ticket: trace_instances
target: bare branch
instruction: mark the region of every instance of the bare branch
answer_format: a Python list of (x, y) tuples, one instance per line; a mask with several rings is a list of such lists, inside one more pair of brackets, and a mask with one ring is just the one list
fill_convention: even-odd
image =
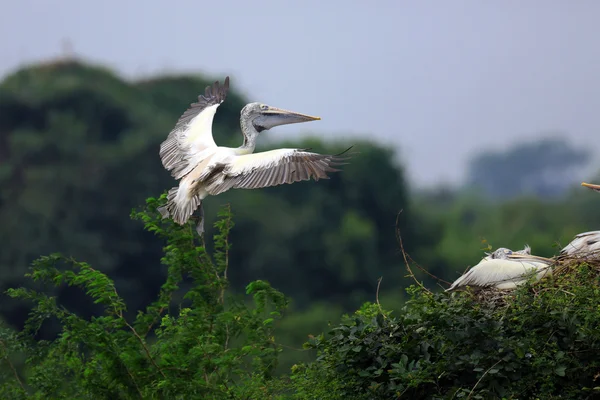
[(403, 246), (403, 243), (401, 237), (399, 225), (399, 217), (403, 210), (402, 210), (397, 214), (396, 223), (396, 238), (398, 242), (404, 259), (405, 265), (410, 277), (417, 283), (417, 285), (430, 294), (434, 294), (418, 281), (411, 268), (408, 260), (408, 256)]
[(379, 300), (379, 295), (380, 285), (383, 277), (379, 277), (376, 292), (376, 303), (378, 306), (379, 310), (383, 317), (387, 319), (387, 317), (384, 313), (380, 303)]

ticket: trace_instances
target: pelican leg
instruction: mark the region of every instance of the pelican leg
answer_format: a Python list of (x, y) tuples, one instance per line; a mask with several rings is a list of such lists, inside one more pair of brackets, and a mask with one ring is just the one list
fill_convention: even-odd
[(201, 201), (199, 208), (199, 213), (198, 220), (196, 228), (197, 233), (201, 236), (203, 236), (204, 230), (204, 215), (203, 204)]

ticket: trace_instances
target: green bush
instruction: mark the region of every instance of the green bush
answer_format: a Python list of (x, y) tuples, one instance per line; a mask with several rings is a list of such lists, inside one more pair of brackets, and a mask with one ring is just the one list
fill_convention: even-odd
[[(330, 332), (311, 337), (305, 348), (317, 354), (315, 361), (294, 365), (289, 376), (275, 377), (281, 346), (273, 334), (289, 300), (265, 281), (254, 281), (246, 286), (246, 296), (237, 296), (228, 288), (229, 234), (233, 224), (230, 208), (220, 209), (210, 255), (199, 242), (192, 223), (182, 227), (161, 219), (155, 208), (166, 200), (164, 195), (159, 199), (149, 198), (145, 210), (132, 212), (132, 217), (142, 221), (147, 229), (164, 239), (163, 263), (169, 272), (155, 302), (131, 317), (111, 278), (87, 264), (56, 254), (36, 259), (28, 275), (40, 289), (17, 288), (6, 291), (10, 297), (34, 303), (23, 330), (19, 333), (0, 326), (0, 395), (2, 399), (310, 399), (552, 399), (586, 399), (600, 396), (600, 263), (563, 260), (551, 279), (522, 287), (507, 296), (473, 296), (471, 292), (433, 293), (422, 286), (410, 286), (406, 302), (394, 313), (377, 304), (366, 303), (351, 316), (345, 315)], [(103, 312), (90, 318), (82, 318), (47, 292), (64, 285), (80, 288)], [(45, 323), (56, 323), (61, 327), (56, 338), (42, 341), (38, 334)]]
[(568, 272), (534, 286), (524, 286), (499, 301), (483, 301), (466, 292), (454, 294), (432, 293), (423, 288), (414, 286), (406, 290), (411, 297), (395, 317), (375, 304), (367, 304), (352, 316), (346, 316), (341, 324), (325, 335), (316, 336), (306, 346), (317, 350), (317, 360), (312, 363), (295, 365), (292, 378), (299, 399), (386, 399), (401, 398), (416, 399), (491, 398), (514, 399), (582, 399), (600, 397), (600, 281), (598, 267), (586, 263), (567, 267)]
[[(0, 331), (0, 397), (4, 399), (21, 398), (56, 399), (127, 399), (131, 398), (208, 399), (245, 399), (268, 398), (276, 383), (272, 376), (280, 349), (272, 334), (274, 324), (287, 305), (287, 299), (263, 280), (249, 283), (246, 293), (252, 296), (253, 305), (247, 306), (243, 300), (227, 292), (227, 276), (229, 248), (228, 235), (233, 223), (229, 209), (222, 210), (215, 225), (217, 232), (214, 238), (214, 256), (210, 257), (198, 242), (191, 224), (183, 228), (161, 220), (155, 209), (165, 196), (158, 200), (149, 198), (146, 211), (132, 213), (133, 218), (143, 220), (145, 227), (166, 240), (162, 262), (168, 269), (168, 278), (161, 288), (158, 299), (132, 321), (125, 319), (126, 305), (117, 292), (112, 280), (86, 263), (76, 261), (57, 254), (40, 258), (34, 262), (29, 277), (36, 281), (54, 285), (66, 285), (79, 287), (105, 310), (102, 314), (86, 320), (57, 303), (57, 299), (40, 292), (24, 288), (7, 290), (10, 297), (29, 300), (35, 304), (23, 331), (17, 335), (7, 330)], [(56, 318), (63, 327), (58, 337), (50, 341), (36, 340), (35, 336), (44, 322)], [(19, 372), (12, 362), (15, 354), (26, 354), (25, 370)], [(189, 285), (182, 297), (178, 288)], [(172, 301), (177, 295), (181, 299), (177, 307)]]

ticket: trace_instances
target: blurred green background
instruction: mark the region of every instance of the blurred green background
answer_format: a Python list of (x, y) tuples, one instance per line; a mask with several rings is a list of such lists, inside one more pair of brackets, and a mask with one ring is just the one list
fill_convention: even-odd
[[(395, 234), (397, 215), (405, 249), (414, 260), (440, 279), (453, 281), (469, 266), (478, 263), (486, 246), (520, 248), (529, 243), (535, 255), (552, 256), (578, 232), (600, 228), (600, 198), (571, 179), (571, 171), (589, 166), (590, 152), (573, 146), (566, 137), (553, 135), (537, 142), (516, 143), (507, 150), (482, 152), (471, 160), (467, 181), (462, 185), (413, 190), (406, 180), (402, 161), (394, 150), (365, 138), (331, 141), (321, 138), (317, 123), (305, 127), (315, 132), (300, 142), (280, 142), (275, 129), (264, 134), (270, 138), (259, 142), (258, 151), (283, 146), (309, 147), (319, 152), (338, 152), (352, 145), (359, 153), (330, 180), (298, 183), (259, 190), (233, 190), (205, 202), (208, 235), (220, 204), (231, 203), (236, 225), (231, 238), (233, 245), (229, 275), (234, 289), (241, 291), (250, 280), (264, 279), (293, 299), (292, 306), (278, 329), (280, 342), (285, 345), (280, 368), (289, 368), (294, 362), (311, 358), (301, 347), (309, 334), (317, 334), (366, 301), (374, 301), (378, 279), (382, 277), (379, 299), (386, 309), (400, 308), (409, 281)], [(216, 77), (190, 75), (157, 77), (141, 81), (127, 81), (99, 66), (69, 61), (31, 65), (3, 78), (0, 89), (0, 290), (22, 285), (29, 263), (39, 255), (60, 252), (88, 262), (112, 278), (129, 305), (130, 316), (152, 300), (167, 273), (160, 263), (162, 242), (129, 218), (131, 209), (143, 204), (148, 196), (157, 196), (176, 184), (161, 164), (157, 150), (180, 115)], [(239, 146), (242, 140), (239, 128), (239, 112), (246, 102), (233, 85), (226, 102), (219, 108), (214, 123), (215, 140), (221, 145)], [(27, 305), (1, 297), (0, 317), (11, 326), (20, 327), (26, 315)], [(58, 294), (65, 305), (87, 317), (95, 312), (94, 306), (82, 300), (82, 293), (66, 288)], [(442, 289), (441, 283), (419, 272), (427, 286)], [(600, 182), (600, 176), (589, 176), (589, 181)], [(52, 335), (52, 327), (41, 335)]]

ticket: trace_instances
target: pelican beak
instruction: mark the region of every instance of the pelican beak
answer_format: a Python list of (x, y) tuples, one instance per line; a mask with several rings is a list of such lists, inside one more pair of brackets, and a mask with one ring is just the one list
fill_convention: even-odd
[(317, 120), (321, 120), (321, 118), (317, 116), (313, 116), (283, 109), (275, 107), (269, 106), (268, 109), (263, 112), (264, 115), (269, 117), (272, 116), (282, 118), (284, 118), (291, 121), (287, 123), (295, 123), (312, 121)]
[(255, 126), (268, 130), (276, 126), (288, 124), (307, 122), (321, 119), (321, 118), (291, 111), (269, 106), (262, 106), (264, 107), (261, 111), (261, 115), (255, 119)]
[(600, 192), (600, 185), (595, 184), (591, 184), (584, 182), (581, 185), (590, 189), (596, 191)]

